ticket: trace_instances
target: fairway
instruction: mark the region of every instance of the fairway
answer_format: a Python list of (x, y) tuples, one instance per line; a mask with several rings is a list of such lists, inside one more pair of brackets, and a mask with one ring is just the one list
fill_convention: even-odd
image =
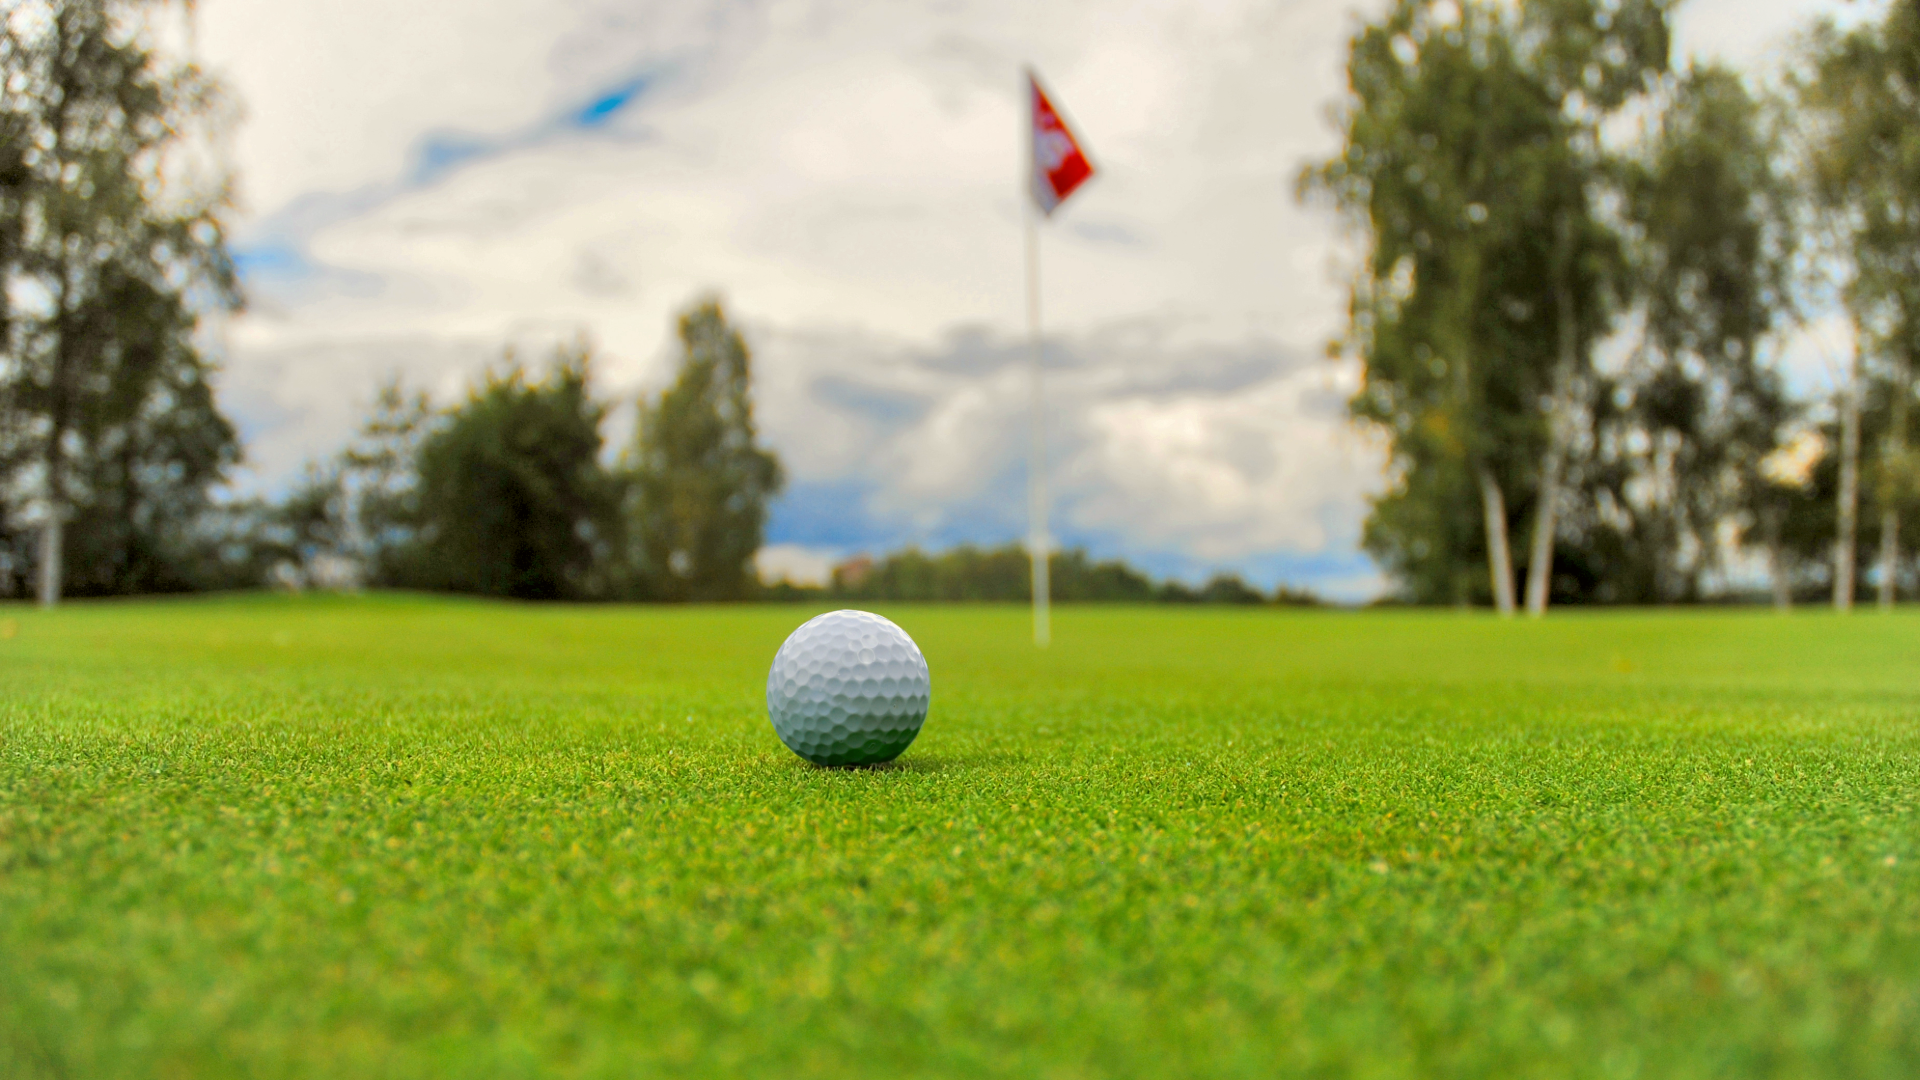
[(1053, 648), (1034, 650), (1019, 607), (880, 607), (921, 645), (932, 673), (932, 709), (920, 738), (891, 767), (833, 771), (806, 765), (778, 742), (765, 716), (765, 673), (777, 646), (815, 607), (538, 607), (375, 596), (164, 601), (0, 610), (0, 1077), (1250, 1076), (1467, 1077), (1915, 1076), (1920, 1056), (1920, 617), (1742, 612), (1557, 613), (1542, 624), (1447, 612), (1349, 613), (1174, 607), (1056, 609)]

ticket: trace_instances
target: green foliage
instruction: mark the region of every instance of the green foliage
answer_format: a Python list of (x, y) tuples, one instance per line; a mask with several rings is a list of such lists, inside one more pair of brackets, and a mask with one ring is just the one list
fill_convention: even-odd
[(1263, 604), (1267, 598), (1258, 590), (1245, 583), (1239, 576), (1228, 573), (1219, 573), (1211, 577), (1201, 588), (1200, 597), (1203, 602), (1234, 604)]
[[(1022, 546), (1012, 543), (986, 550), (964, 544), (935, 555), (911, 547), (873, 562), (858, 558), (835, 569), (829, 595), (850, 600), (909, 602), (942, 601), (1027, 601), (1032, 598), (1030, 556)], [(1061, 555), (1055, 555), (1050, 567), (1065, 561)], [(1055, 584), (1055, 595), (1064, 598), (1059, 582)]]
[(1587, 599), (1635, 603), (1700, 599), (1703, 576), (1718, 566), (1719, 530), (1726, 522), (1741, 526), (1752, 543), (1773, 534), (1786, 496), (1762, 476), (1762, 463), (1777, 447), (1796, 413), (1779, 371), (1761, 356), (1768, 338), (1793, 311), (1791, 271), (1795, 254), (1794, 193), (1779, 164), (1783, 151), (1762, 107), (1733, 71), (1710, 65), (1690, 68), (1666, 87), (1653, 132), (1635, 156), (1620, 161), (1643, 337), (1622, 369), (1594, 380), (1587, 416), (1592, 441), (1580, 468), (1586, 498), (1563, 532), (1593, 576)]
[(1393, 489), (1375, 500), (1362, 532), (1362, 546), (1396, 584), (1400, 599), (1421, 604), (1485, 604), (1490, 600), (1487, 576), (1479, 570), (1487, 561), (1485, 537), (1476, 507), (1474, 484), (1460, 459), (1434, 455), (1402, 461)]
[(1636, 244), (1650, 345), (1668, 360), (1690, 354), (1706, 362), (1753, 361), (1756, 344), (1772, 331), (1782, 316), (1792, 314), (1790, 291), (1795, 238), (1791, 220), (1794, 192), (1780, 165), (1784, 147), (1768, 126), (1763, 104), (1749, 93), (1737, 73), (1718, 64), (1694, 65), (1676, 78), (1661, 101), (1656, 128), (1640, 158), (1624, 162), (1632, 221), (1642, 231)]
[(1649, 81), (1667, 68), (1671, 42), (1669, 16), (1679, 0), (1524, 0), (1518, 6), (1519, 21), (1514, 34), (1530, 59), (1529, 68), (1551, 99), (1587, 120), (1618, 110), (1649, 89)]
[(11, 546), (23, 554), (28, 504), (68, 524), (64, 575), (76, 593), (121, 593), (204, 587), (219, 577), (218, 559), (199, 532), (209, 510), (209, 491), (240, 456), (236, 433), (214, 404), (209, 365), (194, 341), (200, 311), (239, 302), (222, 230), (228, 206), (226, 178), (193, 152), (195, 138), (224, 117), (218, 86), (192, 66), (170, 64), (155, 48), (141, 18), (151, 5), (130, 0), (62, 0), (11, 11), (0, 30), (0, 290), (9, 300), (0, 318), (6, 365), (0, 388), (0, 466)]
[[(1197, 590), (1171, 579), (1157, 590), (1157, 599), (1173, 603), (1201, 603), (1242, 605), (1266, 603), (1267, 597), (1234, 574), (1221, 573), (1213, 576)], [(1292, 593), (1284, 595), (1280, 602), (1299, 605), (1309, 594)], [(1305, 600), (1309, 607), (1313, 601)]]
[[(1091, 560), (1082, 548), (1051, 553), (1049, 560), (1049, 584), (1052, 598), (1066, 602), (1139, 602), (1156, 598), (1166, 586), (1156, 588), (1148, 576), (1121, 560)], [(1025, 581), (1026, 589), (1020, 599), (1031, 599), (1031, 581)]]
[[(1668, 4), (1654, 0), (1530, 0), (1514, 6), (1400, 1), (1353, 38), (1343, 154), (1304, 175), (1302, 191), (1327, 193), (1367, 235), (1368, 263), (1354, 290), (1346, 349), (1365, 363), (1353, 414), (1389, 435), (1393, 482), (1375, 501), (1363, 542), (1411, 601), (1483, 602), (1490, 590), (1477, 570), (1495, 549), (1474, 490), (1490, 476), (1504, 493), (1508, 528), (1535, 517), (1543, 478), (1559, 478), (1549, 593), (1557, 599), (1641, 603), (1700, 598), (1728, 525), (1779, 555), (1796, 495), (1765, 477), (1763, 466), (1797, 415), (1779, 372), (1762, 355), (1769, 338), (1793, 311), (1796, 197), (1775, 123), (1734, 72), (1708, 64), (1666, 78)], [(1629, 303), (1637, 308), (1640, 341), (1624, 364), (1596, 372), (1590, 352)], [(1619, 149), (1599, 137), (1606, 118), (1638, 100), (1653, 121), (1642, 143)]]
[(607, 409), (591, 393), (587, 345), (558, 348), (543, 381), (535, 382), (509, 356), (506, 370), (488, 377), (458, 407), (437, 412), (424, 394), (392, 381), (381, 389), (358, 436), (333, 465), (318, 467), (282, 503), (258, 511), (251, 543), (260, 576), (292, 584), (341, 582), (356, 577), (366, 584), (531, 599), (739, 599), (758, 591), (747, 564), (762, 542), (767, 503), (782, 483), (778, 461), (755, 442), (747, 348), (714, 301), (686, 311), (679, 323), (685, 358), (676, 383), (655, 402), (642, 401), (634, 446), (616, 471), (602, 464), (600, 426)]
[(608, 568), (619, 551), (619, 482), (600, 464), (602, 407), (593, 401), (589, 385), (590, 353), (583, 345), (557, 350), (543, 381), (531, 383), (518, 363), (488, 378), (419, 441), (412, 542), (397, 553), (399, 585), (525, 599), (584, 599), (609, 595)]
[(330, 552), (357, 560), (372, 584), (396, 583), (407, 579), (411, 572), (421, 512), (419, 502), (419, 461), (422, 444), (436, 416), (424, 391), (408, 392), (396, 377), (379, 388), (372, 411), (334, 469), (321, 471), (315, 479), (321, 486), (338, 488), (338, 497), (297, 492), (287, 509), (297, 522), (301, 514), (298, 501), (319, 502), (322, 507), (332, 507), (330, 529), (341, 541)]
[[(210, 550), (201, 531), (212, 509), (212, 490), (241, 455), (237, 433), (215, 402), (209, 366), (193, 349), (194, 318), (180, 295), (163, 295), (146, 282), (120, 278), (106, 285), (95, 308), (68, 324), (67, 335), (91, 354), (86, 381), (98, 391), (74, 396), (69, 428), (72, 437), (67, 464), (75, 492), (64, 551), (66, 592), (77, 596), (180, 591), (222, 585), (218, 554)], [(28, 392), (19, 398), (28, 413), (39, 412), (48, 402)]]
[(403, 597), (89, 605), (7, 613), (0, 652), (0, 1076), (38, 1077), (1019, 1076), (1897, 1077), (1920, 1072), (1920, 925), (1916, 620), (1713, 613), (1589, 615), (1519, 625), (1440, 612), (1303, 615), (1227, 608), (1066, 608), (1049, 651), (1033, 650), (1018, 609), (886, 608), (922, 645), (934, 674), (933, 711), (920, 738), (893, 768), (809, 768), (778, 744), (764, 717), (764, 671), (780, 640), (811, 612), (792, 608), (544, 609)]
[(745, 598), (755, 586), (749, 561), (762, 544), (769, 501), (785, 482), (777, 456), (758, 444), (751, 399), (749, 350), (716, 300), (706, 300), (683, 313), (678, 324), (683, 356), (676, 382), (654, 401), (642, 401), (635, 441), (625, 466), (631, 481), (629, 524), (642, 580), (651, 594), (665, 600), (724, 600)]
[[(1882, 19), (1865, 21), (1844, 33), (1823, 22), (1811, 35), (1794, 85), (1801, 119), (1803, 172), (1818, 228), (1843, 276), (1841, 294), (1852, 318), (1857, 351), (1854, 380), (1884, 383), (1891, 414), (1883, 438), (1861, 444), (1869, 493), (1884, 512), (1908, 505), (1919, 492), (1920, 463), (1908, 435), (1916, 369), (1920, 354), (1920, 144), (1913, 117), (1920, 112), (1920, 5), (1905, 0), (1888, 5)], [(1880, 524), (1898, 530), (1898, 515)]]
[[(1810, 600), (1823, 599), (1831, 594), (1839, 489), (1839, 421), (1829, 418), (1813, 429), (1825, 449), (1811, 464), (1804, 484), (1779, 486), (1782, 542), (1789, 556), (1795, 594)], [(1863, 485), (1860, 517), (1855, 538), (1856, 591), (1865, 592), (1867, 571), (1877, 566), (1884, 510), (1888, 509), (1889, 488), (1880, 484)], [(1894, 386), (1886, 379), (1874, 378), (1865, 386), (1860, 417), (1863, 446), (1885, 446), (1892, 442)], [(1896, 571), (1900, 591), (1911, 596), (1920, 589), (1920, 530), (1903, 529), (1898, 537)], [(1913, 521), (1920, 513), (1920, 495), (1894, 490), (1892, 508), (1902, 520)], [(1906, 409), (1904, 440), (1909, 445), (1920, 445), (1920, 410)]]
[(217, 555), (223, 579), (207, 588), (256, 589), (264, 585), (297, 590), (312, 587), (348, 588), (363, 583), (357, 568), (339, 556), (351, 543), (345, 531), (345, 502), (339, 473), (312, 464), (279, 500), (247, 499), (224, 502), (201, 523), (201, 538)]
[(1920, 6), (1904, 0), (1888, 5), (1884, 19), (1866, 21), (1843, 33), (1822, 22), (1808, 44), (1808, 66), (1797, 83), (1805, 144), (1804, 167), (1809, 193), (1827, 217), (1825, 223), (1849, 265), (1845, 296), (1864, 337), (1869, 359), (1905, 362), (1910, 372), (1915, 352), (1920, 349), (1920, 243), (1915, 240), (1916, 222), (1920, 222), (1920, 130), (1913, 121), (1920, 112)]

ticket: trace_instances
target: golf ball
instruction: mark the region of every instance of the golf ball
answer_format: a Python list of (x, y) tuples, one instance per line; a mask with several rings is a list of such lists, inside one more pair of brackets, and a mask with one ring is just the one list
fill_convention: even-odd
[(767, 698), (771, 723), (782, 741), (801, 757), (820, 765), (866, 765), (891, 760), (904, 751), (921, 730), (930, 702), (930, 675), (921, 651), (907, 633), (884, 617), (858, 610), (840, 610), (814, 617), (793, 632), (775, 655), (768, 677)]

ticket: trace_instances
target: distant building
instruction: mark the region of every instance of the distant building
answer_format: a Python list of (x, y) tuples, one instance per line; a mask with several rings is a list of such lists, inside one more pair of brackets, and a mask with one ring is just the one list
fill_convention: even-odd
[(868, 555), (861, 553), (835, 566), (832, 572), (832, 585), (837, 590), (851, 590), (860, 588), (872, 574), (876, 562)]

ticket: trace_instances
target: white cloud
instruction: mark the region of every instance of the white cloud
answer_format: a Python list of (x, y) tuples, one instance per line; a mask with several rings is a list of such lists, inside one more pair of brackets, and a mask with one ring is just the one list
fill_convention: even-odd
[(756, 553), (754, 560), (757, 575), (764, 584), (773, 585), (783, 581), (802, 586), (825, 586), (830, 582), (833, 568), (838, 561), (837, 553), (793, 544), (768, 544)]
[[(1139, 320), (1049, 341), (1046, 380), (1047, 442), (1055, 509), (1054, 532), (1065, 543), (1135, 557), (1164, 573), (1193, 574), (1220, 567), (1246, 568), (1268, 583), (1288, 576), (1285, 564), (1251, 569), (1250, 559), (1354, 550), (1363, 497), (1380, 482), (1381, 452), (1343, 419), (1354, 373), (1262, 336), (1229, 343), (1185, 339), (1186, 326), (1162, 320)], [(764, 431), (785, 452), (796, 487), (774, 522), (782, 538), (844, 549), (1011, 540), (1023, 531), (1030, 423), (1027, 345), (1014, 336), (971, 328), (919, 349), (858, 335), (759, 336), (762, 378)], [(1350, 563), (1315, 568), (1351, 575)]]
[(1336, 544), (1351, 544), (1358, 533), (1357, 498), (1379, 487), (1382, 460), (1351, 431), (1339, 403), (1351, 390), (1351, 379), (1311, 370), (1296, 370), (1232, 392), (1176, 396), (1133, 395), (1094, 406), (1087, 411), (1088, 444), (1068, 470), (1091, 492), (1074, 510), (1080, 523), (1125, 531), (1149, 543), (1178, 546), (1202, 558), (1232, 562), (1255, 552), (1272, 550), (1319, 551)]
[(1679, 5), (1674, 16), (1674, 56), (1716, 60), (1748, 70), (1761, 70), (1784, 59), (1796, 33), (1811, 24), (1816, 17), (1827, 16), (1844, 26), (1879, 16), (1887, 1), (1839, 2), (1824, 0), (1695, 0)]
[(265, 348), (228, 345), (240, 358), (232, 363), (240, 369), (224, 379), (223, 404), (238, 418), (246, 451), (241, 482), (268, 488), (296, 474), (305, 461), (341, 448), (356, 431), (382, 384), (399, 375), (411, 386), (427, 389), (444, 402), (455, 399), (471, 375), (502, 359), (502, 341), (491, 337), (472, 339), (418, 334), (369, 339), (324, 340)]

